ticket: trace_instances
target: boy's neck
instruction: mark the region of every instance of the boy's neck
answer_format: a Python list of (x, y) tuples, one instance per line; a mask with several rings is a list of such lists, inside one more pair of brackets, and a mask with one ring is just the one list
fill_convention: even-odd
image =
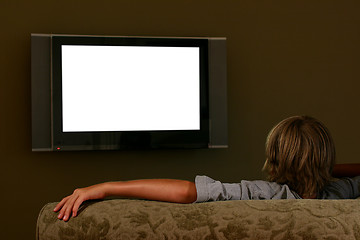
[(316, 199), (316, 194), (311, 194), (313, 195), (305, 195), (301, 197), (304, 199)]

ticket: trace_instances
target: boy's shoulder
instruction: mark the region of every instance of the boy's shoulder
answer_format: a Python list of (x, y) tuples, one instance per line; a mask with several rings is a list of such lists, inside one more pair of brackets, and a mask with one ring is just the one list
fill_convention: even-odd
[(327, 184), (320, 193), (318, 198), (323, 199), (351, 199), (356, 198), (360, 196), (360, 176), (355, 177), (351, 178), (345, 177), (347, 178), (334, 179)]

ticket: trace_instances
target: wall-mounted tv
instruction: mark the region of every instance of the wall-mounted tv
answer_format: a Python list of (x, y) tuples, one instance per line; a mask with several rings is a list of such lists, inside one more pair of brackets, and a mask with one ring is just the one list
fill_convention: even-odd
[(212, 148), (227, 147), (226, 65), (226, 38), (141, 37), (69, 35), (49, 34), (31, 34), (32, 133), (32, 151), (91, 150), (144, 149), (162, 148)]

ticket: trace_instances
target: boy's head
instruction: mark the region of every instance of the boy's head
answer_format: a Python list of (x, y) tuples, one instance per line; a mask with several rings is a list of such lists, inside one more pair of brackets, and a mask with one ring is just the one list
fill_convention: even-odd
[(301, 196), (305, 198), (311, 197), (317, 194), (331, 178), (332, 169), (335, 163), (335, 149), (333, 140), (327, 128), (319, 121), (311, 117), (305, 116), (294, 116), (286, 119), (277, 124), (269, 133), (266, 143), (266, 160), (264, 168), (268, 172), (270, 181), (274, 181), (281, 184), (286, 184)]

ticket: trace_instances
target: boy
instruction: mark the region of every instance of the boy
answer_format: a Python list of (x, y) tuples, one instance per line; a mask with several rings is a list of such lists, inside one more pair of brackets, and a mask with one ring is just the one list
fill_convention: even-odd
[(360, 196), (360, 176), (352, 179), (333, 180), (331, 175), (335, 162), (335, 149), (333, 141), (327, 128), (320, 122), (312, 117), (304, 116), (295, 116), (283, 120), (270, 131), (266, 143), (266, 161), (263, 169), (269, 173), (269, 181), (242, 181), (238, 183), (222, 183), (205, 176), (196, 176), (195, 182), (181, 180), (163, 179), (136, 180), (124, 182), (107, 182), (75, 190), (72, 195), (66, 197), (55, 207), (54, 212), (60, 211), (57, 218), (67, 221), (71, 216), (75, 217), (82, 202), (92, 199), (100, 199), (110, 196), (119, 196), (180, 203), (187, 203), (211, 201), (236, 200), (259, 199), (296, 199), (305, 198), (334, 199), (355, 198)]

